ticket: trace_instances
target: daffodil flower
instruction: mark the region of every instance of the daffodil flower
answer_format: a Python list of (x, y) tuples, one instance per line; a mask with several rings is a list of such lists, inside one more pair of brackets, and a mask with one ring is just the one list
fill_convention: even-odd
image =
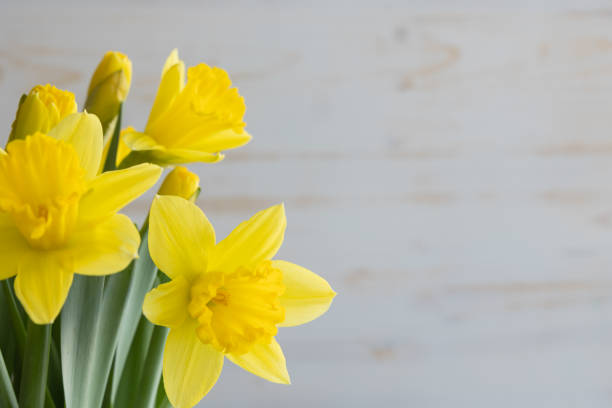
[(102, 151), (102, 128), (99, 120), (94, 114), (76, 113), (68, 116), (46, 134), (39, 132), (9, 143), (6, 151), (0, 151), (0, 272), (0, 279), (6, 279), (16, 275), (14, 286), (16, 295), (33, 322), (40, 324), (52, 323), (63, 306), (75, 273), (96, 276), (114, 273), (124, 269), (137, 255), (140, 238), (137, 230), (129, 218), (116, 212), (151, 187), (161, 175), (161, 167), (145, 164), (123, 170), (97, 174)]
[(227, 73), (222, 69), (202, 64), (189, 68), (185, 84), (185, 65), (178, 57), (178, 53), (176, 49), (171, 52), (165, 64), (157, 94), (144, 132), (130, 132), (125, 134), (124, 139), (129, 148), (133, 151), (126, 160), (126, 164), (131, 164), (148, 161), (163, 165), (180, 164), (192, 162), (214, 162), (224, 159), (220, 151), (238, 147), (247, 143), (252, 138), (245, 130), (243, 119), (246, 107), (243, 99), (236, 88), (231, 88), (231, 81)]
[(216, 244), (214, 229), (200, 209), (189, 201), (175, 196), (158, 196), (154, 199), (150, 216), (149, 247), (152, 258), (158, 267), (171, 278), (170, 282), (162, 284), (147, 294), (143, 307), (144, 314), (153, 323), (170, 328), (163, 355), (163, 382), (170, 402), (177, 408), (193, 407), (213, 387), (222, 369), (224, 356), (247, 371), (273, 382), (289, 384), (290, 380), (282, 350), (275, 338), (277, 327), (299, 325), (315, 319), (328, 309), (335, 293), (323, 278), (304, 268), (289, 262), (272, 259), (282, 244), (286, 225), (284, 205), (277, 205), (260, 212), (236, 228), (226, 239)]

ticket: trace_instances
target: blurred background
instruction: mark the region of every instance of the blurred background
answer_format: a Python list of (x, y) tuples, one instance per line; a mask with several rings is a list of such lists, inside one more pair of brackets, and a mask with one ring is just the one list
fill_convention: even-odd
[[(90, 76), (106, 49), (126, 52), (135, 64), (132, 88), (124, 113), (124, 123), (142, 129), (153, 100), (166, 56), (176, 46), (188, 66), (203, 62), (226, 69), (247, 101), (246, 127), (255, 137), (248, 146), (230, 152), (221, 164), (191, 166), (200, 176), (203, 189), (199, 202), (223, 238), (241, 220), (281, 200), (287, 205), (288, 231), (279, 257), (301, 264), (325, 277), (339, 294), (327, 315), (308, 325), (279, 331), (294, 385), (273, 385), (227, 363), (219, 381), (200, 407), (375, 407), (610, 407), (612, 397), (612, 2), (582, 1), (266, 1), (225, 1), (203, 2), (13, 2), (0, 5), (0, 117), (6, 141), (20, 95), (36, 84), (49, 82), (76, 93), (81, 108)], [(142, 220), (153, 193), (128, 208), (129, 215)]]

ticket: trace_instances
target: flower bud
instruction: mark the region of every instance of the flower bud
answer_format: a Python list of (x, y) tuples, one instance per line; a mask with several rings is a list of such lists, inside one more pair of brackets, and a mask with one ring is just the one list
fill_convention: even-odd
[(21, 139), (28, 135), (38, 132), (46, 133), (61, 121), (65, 117), (77, 111), (77, 106), (74, 94), (68, 91), (58, 89), (52, 85), (49, 84), (45, 85), (38, 85), (33, 88), (28, 95), (23, 95), (20, 101), (19, 105), (9, 138), (9, 142), (15, 139)]
[(132, 72), (132, 64), (128, 57), (121, 53), (113, 51), (108, 51), (103, 58), (97, 67), (90, 81), (85, 108), (88, 112), (96, 114), (99, 118), (105, 131), (112, 120), (116, 117), (120, 104), (126, 100), (130, 89)]
[(159, 195), (175, 195), (189, 200), (194, 202), (197, 197), (197, 193), (199, 192), (199, 177), (188, 169), (182, 166), (177, 166), (167, 175), (158, 192)]

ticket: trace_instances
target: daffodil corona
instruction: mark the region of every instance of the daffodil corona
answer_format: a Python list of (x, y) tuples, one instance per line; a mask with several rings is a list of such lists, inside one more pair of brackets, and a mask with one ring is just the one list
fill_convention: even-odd
[(38, 132), (10, 142), (0, 156), (0, 258), (3, 266), (0, 270), (0, 280), (15, 276), (15, 292), (32, 321), (38, 324), (52, 323), (61, 309), (70, 288), (74, 273), (86, 275), (105, 275), (120, 271), (136, 256), (140, 240), (138, 232), (131, 221), (117, 211), (151, 187), (160, 176), (161, 169), (154, 165), (146, 164), (97, 176), (102, 150), (102, 130), (100, 122), (95, 115), (84, 113), (70, 114), (46, 134)]
[(23, 138), (27, 135), (37, 132), (41, 132), (46, 133), (68, 115), (76, 113), (77, 107), (74, 94), (68, 91), (59, 89), (52, 85), (49, 84), (45, 85), (37, 85), (26, 95), (21, 100), (13, 123), (9, 141)]
[(170, 328), (163, 356), (163, 377), (166, 392), (171, 403), (178, 408), (192, 407), (212, 388), (221, 371), (224, 357), (250, 372), (273, 382), (290, 383), (283, 353), (275, 338), (278, 327), (299, 325), (315, 319), (328, 309), (335, 293), (324, 279), (302, 267), (289, 262), (272, 259), (282, 244), (286, 223), (284, 205), (278, 205), (260, 212), (239, 226), (223, 241), (216, 243), (214, 229), (200, 209), (189, 201), (175, 196), (157, 196), (153, 203), (150, 216), (149, 249), (154, 262), (172, 280), (147, 293), (143, 307), (144, 313), (151, 322)]
[(126, 164), (130, 164), (149, 161), (162, 165), (178, 164), (193, 162), (215, 162), (223, 159), (222, 150), (235, 148), (247, 144), (252, 137), (246, 132), (243, 118), (246, 107), (243, 99), (232, 85), (228, 74), (222, 69), (202, 64), (189, 68), (185, 84), (185, 67), (183, 61), (179, 60), (177, 50), (173, 50), (165, 63), (159, 88), (144, 132), (130, 132), (125, 135), (125, 142), (133, 152), (127, 157)]

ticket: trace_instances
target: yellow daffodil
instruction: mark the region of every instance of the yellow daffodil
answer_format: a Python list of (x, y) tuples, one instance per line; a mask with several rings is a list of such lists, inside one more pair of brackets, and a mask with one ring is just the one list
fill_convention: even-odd
[(39, 132), (9, 143), (6, 152), (0, 150), (0, 275), (0, 279), (6, 279), (16, 275), (14, 286), (16, 295), (32, 320), (39, 325), (53, 322), (61, 309), (70, 288), (74, 273), (99, 276), (118, 272), (124, 268), (136, 257), (140, 239), (138, 231), (128, 217), (116, 212), (151, 187), (160, 176), (161, 169), (155, 165), (145, 164), (127, 169), (97, 175), (102, 149), (102, 128), (99, 120), (94, 114), (76, 113), (68, 116), (46, 134)]
[(96, 114), (99, 118), (105, 130), (118, 113), (119, 105), (126, 100), (130, 89), (132, 73), (132, 64), (128, 57), (120, 52), (112, 51), (108, 51), (98, 65), (92, 77), (89, 85), (85, 108), (88, 112)]
[(216, 162), (224, 157), (219, 151), (238, 147), (247, 143), (252, 138), (245, 130), (243, 119), (246, 107), (243, 99), (232, 85), (228, 74), (222, 69), (202, 64), (189, 68), (185, 84), (185, 67), (183, 61), (179, 60), (177, 50), (173, 50), (165, 63), (159, 88), (144, 132), (134, 132), (126, 134), (125, 141), (132, 151), (125, 164), (130, 164), (148, 161), (162, 165), (179, 164), (199, 161), (204, 162)]
[(260, 212), (239, 226), (223, 241), (216, 243), (214, 229), (200, 209), (188, 201), (175, 196), (158, 196), (154, 199), (150, 216), (149, 249), (154, 262), (172, 280), (147, 293), (143, 307), (144, 314), (151, 322), (170, 328), (163, 355), (163, 382), (170, 402), (177, 408), (191, 408), (213, 387), (222, 369), (224, 357), (248, 371), (273, 382), (290, 383), (283, 353), (275, 338), (277, 327), (299, 325), (315, 319), (328, 309), (335, 293), (324, 279), (304, 268), (286, 261), (272, 260), (282, 243), (286, 224), (284, 205), (278, 205)]
[(188, 169), (182, 166), (176, 166), (165, 178), (158, 192), (159, 195), (175, 195), (189, 200), (194, 202), (196, 194), (199, 188), (199, 177)]
[(77, 106), (74, 94), (68, 91), (61, 90), (52, 85), (48, 84), (46, 85), (37, 85), (25, 96), (21, 100), (13, 123), (9, 141), (23, 138), (27, 135), (37, 132), (41, 132), (45, 133), (58, 124), (65, 117), (77, 111)]

